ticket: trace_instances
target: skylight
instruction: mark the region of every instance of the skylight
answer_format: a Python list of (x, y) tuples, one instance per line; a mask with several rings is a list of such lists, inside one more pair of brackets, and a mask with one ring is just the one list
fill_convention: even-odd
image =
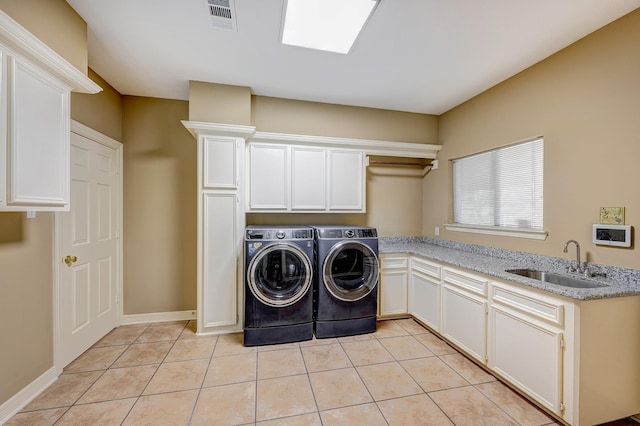
[(378, 4), (380, 0), (286, 0), (286, 6), (282, 34), (282, 43), (292, 45), (338, 53), (347, 54), (361, 31)]

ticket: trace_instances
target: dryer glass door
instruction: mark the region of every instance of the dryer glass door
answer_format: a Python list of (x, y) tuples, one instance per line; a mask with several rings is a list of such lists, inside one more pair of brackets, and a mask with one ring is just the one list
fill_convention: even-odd
[(249, 287), (254, 296), (267, 305), (275, 307), (283, 307), (291, 305), (300, 300), (308, 291), (312, 283), (313, 268), (310, 259), (297, 245), (283, 243), (272, 245), (257, 253), (250, 263), (247, 271)]
[(377, 256), (368, 245), (355, 241), (344, 241), (334, 246), (326, 257), (323, 269), (324, 285), (331, 294), (339, 300), (348, 301), (355, 301), (363, 298), (375, 290), (378, 280), (379, 269)]

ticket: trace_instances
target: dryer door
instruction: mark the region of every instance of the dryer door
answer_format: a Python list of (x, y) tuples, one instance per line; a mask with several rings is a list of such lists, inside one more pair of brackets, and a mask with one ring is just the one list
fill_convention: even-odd
[(376, 289), (379, 269), (376, 253), (366, 244), (356, 241), (345, 241), (334, 245), (326, 257), (323, 267), (323, 279), (326, 289), (337, 299), (350, 302), (360, 300)]
[(247, 280), (249, 288), (253, 295), (264, 304), (274, 307), (283, 307), (291, 305), (297, 302), (306, 294), (312, 284), (313, 266), (307, 254), (294, 244), (279, 243), (267, 247), (256, 254), (249, 263), (247, 274)]

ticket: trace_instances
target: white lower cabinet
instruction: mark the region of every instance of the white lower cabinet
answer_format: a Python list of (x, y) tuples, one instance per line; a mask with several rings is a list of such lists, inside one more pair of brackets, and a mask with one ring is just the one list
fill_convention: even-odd
[(399, 315), (408, 313), (407, 306), (408, 256), (389, 256), (383, 255), (380, 257), (381, 269), (381, 273), (379, 285), (379, 316)]
[(486, 363), (486, 316), (488, 304), (487, 300), (445, 284), (442, 290), (442, 322), (441, 331), (442, 335), (482, 363)]
[(559, 330), (548, 326), (540, 322), (519, 313), (506, 309), (499, 305), (493, 305), (490, 309), (490, 324), (489, 337), (490, 347), (488, 359), (490, 368), (534, 398), (555, 413), (561, 414), (562, 392), (562, 355), (563, 333)]
[(411, 271), (409, 279), (408, 309), (410, 314), (436, 331), (440, 331), (441, 299), (440, 265), (415, 256), (411, 258)]
[(489, 350), (488, 357), (488, 367), (527, 393), (556, 414), (561, 414), (564, 408), (562, 392), (565, 303), (560, 299), (549, 297), (504, 283), (492, 282), (491, 289), (491, 300), (488, 335)]
[(202, 332), (213, 327), (234, 326), (239, 322), (238, 313), (239, 290), (237, 285), (239, 281), (238, 264), (241, 257), (239, 252), (238, 235), (242, 235), (242, 230), (237, 229), (242, 225), (238, 219), (238, 195), (233, 191), (205, 191), (202, 196), (202, 212), (203, 218), (202, 225), (203, 253), (207, 253), (202, 263), (201, 299), (199, 308), (200, 314), (198, 329)]
[(409, 256), (408, 267), (403, 255), (385, 254), (381, 256), (382, 270), (380, 313), (390, 315), (403, 310), (399, 298), (406, 274), (410, 273), (407, 310), (414, 318), (430, 327), (467, 355), (475, 359), (502, 380), (516, 388), (533, 401), (570, 425), (579, 426), (599, 424), (630, 416), (640, 411), (640, 364), (637, 359), (640, 348), (640, 296), (618, 297), (588, 300), (576, 300), (533, 288), (485, 277), (462, 268), (445, 266), (417, 255)]
[(447, 267), (443, 269), (442, 306), (442, 313), (441, 334), (482, 363), (486, 363), (486, 329), (488, 308), (487, 293), (487, 279), (455, 269)]

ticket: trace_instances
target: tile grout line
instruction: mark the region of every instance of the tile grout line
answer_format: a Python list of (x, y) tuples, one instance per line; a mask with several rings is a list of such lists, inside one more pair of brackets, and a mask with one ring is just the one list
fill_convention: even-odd
[[(207, 367), (201, 381), (194, 403), (194, 405), (191, 411), (187, 424), (190, 425), (193, 419), (194, 414), (203, 388), (204, 383), (213, 359), (213, 355), (217, 346), (219, 342), (219, 336), (216, 336), (216, 340), (213, 346)], [(188, 327), (188, 322), (187, 325)]]

